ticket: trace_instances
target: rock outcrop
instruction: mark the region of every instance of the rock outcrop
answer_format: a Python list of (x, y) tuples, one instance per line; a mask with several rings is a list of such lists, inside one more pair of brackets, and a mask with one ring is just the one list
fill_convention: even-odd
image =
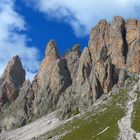
[(127, 19), (126, 26), (126, 37), (128, 48), (127, 60), (127, 64), (126, 65), (129, 71), (134, 72), (140, 72), (140, 21), (138, 21), (134, 19), (129, 19), (128, 21)]
[(78, 71), (80, 57), (81, 53), (80, 49), (80, 45), (77, 44), (75, 45), (70, 49), (72, 50), (69, 50), (62, 58), (62, 62), (63, 60), (64, 67), (68, 74), (68, 77), (70, 77), (72, 83), (72, 80), (73, 82), (77, 74), (77, 69)]
[(140, 49), (139, 44), (140, 34), (139, 27), (140, 21), (132, 19), (130, 19), (126, 21), (121, 17), (114, 17), (112, 22), (111, 24), (109, 23), (105, 20), (101, 20), (96, 27), (92, 29), (89, 44), (89, 48), (91, 52), (93, 61), (97, 62), (106, 60), (107, 57), (110, 57), (113, 65), (117, 66), (119, 68), (123, 68), (129, 70), (130, 72), (134, 72), (139, 73), (140, 71), (140, 66), (139, 61), (140, 63), (140, 57), (139, 59), (140, 54), (139, 49)]
[(1, 106), (1, 110), (6, 103), (11, 103), (4, 110), (0, 115), (0, 124), (2, 131), (11, 129), (22, 126), (48, 113), (58, 110), (58, 114), (61, 119), (67, 118), (72, 116), (87, 109), (92, 106), (97, 99), (104, 94), (108, 94), (112, 89), (123, 87), (126, 79), (131, 76), (131, 73), (140, 73), (140, 27), (140, 21), (132, 19), (125, 21), (122, 17), (118, 17), (118, 16), (113, 18), (112, 22), (110, 23), (105, 20), (101, 20), (92, 30), (90, 36), (89, 44), (87, 48), (84, 48), (82, 52), (80, 50), (80, 46), (76, 45), (61, 58), (55, 41), (51, 40), (48, 44), (46, 48), (45, 56), (42, 62), (39, 70), (37, 74), (32, 82), (25, 81), (25, 72), (20, 61), (19, 57), (14, 57), (9, 63), (4, 73), (1, 78), (0, 83), (0, 100)]
[(17, 56), (13, 57), (9, 62), (5, 70), (0, 79), (0, 109), (2, 112), (2, 107), (6, 104), (11, 103), (16, 99), (19, 93), (19, 91), (23, 84), (25, 80), (25, 71), (22, 66), (20, 58)]
[[(60, 56), (57, 49), (56, 43), (52, 40), (48, 43), (46, 50), (45, 57), (42, 63), (36, 78), (35, 86), (37, 83), (37, 87), (38, 89), (34, 91), (33, 109), (33, 114), (35, 114), (35, 116), (41, 116), (50, 111), (55, 110), (57, 102), (60, 96), (71, 83), (70, 79), (68, 76), (67, 72), (64, 67), (63, 63), (60, 58)], [(46, 107), (44, 109), (44, 106), (48, 106)], [(34, 87), (34, 83), (32, 83), (33, 85)]]

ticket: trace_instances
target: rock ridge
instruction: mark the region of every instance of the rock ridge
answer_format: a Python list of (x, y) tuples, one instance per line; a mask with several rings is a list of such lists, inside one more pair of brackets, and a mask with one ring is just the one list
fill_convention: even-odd
[[(56, 110), (59, 110), (58, 116), (62, 119), (65, 119), (84, 111), (93, 105), (95, 101), (99, 98), (104, 94), (108, 94), (110, 91), (119, 89), (119, 88), (123, 87), (125, 80), (129, 77), (131, 77), (132, 73), (140, 73), (140, 21), (133, 19), (125, 20), (121, 17), (117, 16), (113, 18), (111, 24), (105, 20), (101, 20), (91, 31), (88, 45), (81, 52), (80, 45), (76, 44), (66, 53), (61, 57), (58, 50), (56, 42), (54, 40), (50, 40), (46, 47), (45, 56), (42, 62), (38, 72), (35, 77), (33, 81), (31, 82), (25, 80), (25, 72), (23, 68), (19, 57), (15, 56), (8, 64), (4, 73), (0, 79), (0, 109), (4, 111), (0, 111), (0, 123), (1, 131), (5, 131), (19, 127), (31, 122), (47, 114)], [(6, 106), (2, 106), (7, 102), (11, 102)], [(10, 99), (5, 102), (5, 97), (7, 97)], [(4, 87), (6, 90), (5, 92)]]

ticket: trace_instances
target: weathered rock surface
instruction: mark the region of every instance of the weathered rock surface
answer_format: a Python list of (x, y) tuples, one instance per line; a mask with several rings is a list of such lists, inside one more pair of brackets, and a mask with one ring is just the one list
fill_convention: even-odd
[(79, 66), (79, 61), (81, 53), (80, 49), (80, 45), (77, 44), (75, 45), (70, 49), (72, 50), (69, 50), (62, 58), (62, 62), (63, 60), (64, 67), (68, 74), (68, 75), (71, 79), (71, 81), (75, 81), (73, 80), (75, 79), (77, 75), (77, 71)]
[(128, 21), (127, 19), (126, 26), (126, 38), (128, 46), (127, 62), (126, 67), (127, 65), (128, 70), (132, 72), (138, 72), (136, 73), (140, 72), (140, 21), (138, 21), (134, 19), (129, 19)]
[(126, 21), (121, 17), (114, 17), (112, 22), (111, 24), (109, 23), (105, 20), (101, 20), (97, 26), (91, 31), (91, 34), (89, 44), (89, 48), (91, 52), (93, 61), (97, 62), (102, 61), (104, 61), (108, 56), (111, 58), (112, 64), (120, 68), (124, 68), (129, 70), (130, 72), (134, 72), (139, 73), (140, 71), (140, 63), (139, 65), (140, 60), (139, 55), (140, 57), (140, 53), (139, 48), (140, 50), (139, 43), (140, 37), (139, 24), (140, 22), (139, 21), (134, 19), (130, 19)]
[[(60, 96), (65, 89), (71, 84), (70, 79), (67, 74), (67, 71), (65, 71), (64, 66), (60, 58), (60, 56), (57, 49), (56, 44), (52, 39), (48, 44), (46, 50), (45, 57), (42, 63), (39, 71), (36, 77), (36, 81), (35, 85), (36, 83), (38, 87), (37, 91), (35, 88), (34, 94), (33, 107), (33, 114), (36, 114), (36, 116), (41, 116), (45, 114), (47, 112), (53, 110), (55, 110), (57, 101)], [(46, 107), (44, 109), (44, 106), (48, 106)], [(34, 86), (34, 83), (33, 84)]]
[(52, 85), (54, 83), (52, 83), (54, 79), (50, 79), (53, 77), (51, 76), (56, 76), (52, 74), (54, 74), (53, 68), (55, 71), (57, 66), (58, 68), (60, 61), (60, 56), (55, 43), (52, 39), (48, 44), (46, 48), (47, 48), (45, 54), (45, 58), (43, 60), (38, 73), (37, 76), (37, 81), (40, 87), (43, 87), (47, 85), (48, 84)]
[(15, 100), (19, 93), (20, 88), (22, 87), (23, 83), (25, 80), (25, 71), (22, 66), (20, 58), (17, 56), (13, 57), (9, 62), (5, 70), (0, 79), (0, 109), (2, 112), (2, 108), (7, 102), (7, 104), (13, 102)]
[(15, 101), (12, 103), (11, 104), (1, 115), (0, 113), (0, 119), (1, 119), (0, 123), (0, 127), (2, 132), (8, 130), (14, 129), (15, 128), (20, 127), (24, 125), (30, 121), (30, 119), (29, 121), (31, 114), (32, 116), (30, 108), (31, 102), (29, 102), (28, 97), (28, 92), (30, 88), (30, 83), (29, 81), (25, 81), (22, 88), (21, 89), (19, 94)]
[(101, 20), (92, 30), (90, 36), (89, 44), (88, 48), (84, 48), (82, 52), (80, 50), (80, 46), (76, 45), (68, 52), (61, 58), (56, 45), (55, 41), (51, 40), (48, 44), (46, 48), (45, 56), (42, 62), (39, 70), (33, 81), (30, 83), (29, 81), (25, 81), (25, 72), (23, 69), (18, 57), (14, 57), (9, 63), (0, 81), (0, 98), (1, 108), (6, 102), (11, 103), (8, 107), (1, 112), (0, 117), (0, 126), (2, 131), (11, 129), (22, 126), (53, 111), (58, 110), (58, 114), (61, 119), (68, 118), (91, 107), (97, 99), (104, 94), (106, 94), (112, 90), (114, 91), (118, 91), (118, 89), (124, 85), (126, 79), (131, 76), (131, 73), (140, 73), (140, 21), (132, 19), (125, 21), (122, 17), (118, 17), (118, 16), (113, 18), (112, 22), (110, 23), (105, 20)]

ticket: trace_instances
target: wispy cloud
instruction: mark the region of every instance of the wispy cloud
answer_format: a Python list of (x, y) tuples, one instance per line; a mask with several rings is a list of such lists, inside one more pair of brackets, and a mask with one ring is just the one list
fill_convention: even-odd
[[(82, 36), (87, 34), (90, 30), (99, 20), (104, 18), (108, 20), (111, 20), (113, 16), (120, 15), (124, 17), (125, 18), (133, 18), (133, 17), (137, 18), (139, 17), (139, 13), (137, 13), (136, 7), (139, 7), (140, 3), (140, 1), (138, 0), (29, 0), (25, 2), (28, 3), (35, 3), (33, 8), (35, 8), (46, 15), (47, 15), (48, 18), (56, 19), (59, 21), (63, 21), (71, 25), (77, 36)], [(36, 8), (35, 6), (36, 4)]]
[(18, 13), (15, 10), (14, 0), (0, 0), (0, 74), (2, 74), (7, 63), (14, 55), (19, 55), (21, 58), (24, 66), (27, 72), (27, 78), (32, 79), (35, 71), (37, 70), (39, 65), (38, 56), (38, 50), (33, 46), (29, 46), (27, 45), (29, 40), (26, 34), (24, 33), (22, 33), (22, 31), (26, 31), (26, 23), (23, 17)]

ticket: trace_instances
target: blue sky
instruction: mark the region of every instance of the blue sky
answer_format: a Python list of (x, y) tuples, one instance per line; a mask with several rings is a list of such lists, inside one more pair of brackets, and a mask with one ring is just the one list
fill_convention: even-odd
[(77, 37), (73, 31), (70, 25), (64, 22), (57, 22), (57, 20), (55, 19), (47, 19), (47, 17), (43, 14), (26, 5), (23, 0), (16, 2), (17, 10), (20, 14), (24, 16), (25, 19), (28, 24), (28, 33), (27, 31), (28, 36), (32, 38), (32, 41), (28, 42), (30, 46), (31, 45), (35, 45), (39, 48), (41, 60), (44, 56), (45, 48), (50, 39), (54, 39), (58, 45), (59, 51), (61, 55), (65, 52), (75, 44), (81, 44), (81, 48), (85, 47), (88, 43), (89, 36), (88, 34), (84, 36)]
[(8, 61), (15, 55), (19, 55), (21, 58), (25, 69), (27, 73), (27, 78), (32, 79), (35, 74), (39, 68), (40, 63), (44, 56), (45, 49), (46, 45), (50, 39), (54, 39), (58, 46), (61, 55), (65, 52), (75, 44), (80, 44), (82, 48), (88, 45), (89, 34), (92, 27), (93, 27), (97, 24), (99, 20), (104, 18), (111, 22), (112, 17), (116, 15), (120, 15), (127, 19), (128, 18), (139, 18), (139, 10), (140, 0), (88, 0), (84, 1), (78, 0), (0, 0), (0, 54), (0, 73), (1, 75)]

